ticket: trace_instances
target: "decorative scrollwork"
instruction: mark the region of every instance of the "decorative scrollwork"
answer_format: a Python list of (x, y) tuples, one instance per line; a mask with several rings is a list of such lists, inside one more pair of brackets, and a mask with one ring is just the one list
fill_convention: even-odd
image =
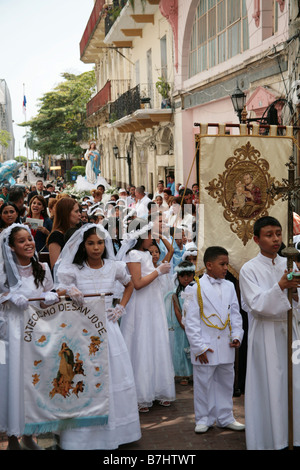
[(241, 239), (244, 245), (253, 237), (253, 226), (255, 221), (262, 216), (268, 215), (268, 210), (274, 204), (276, 200), (282, 197), (280, 194), (270, 194), (269, 188), (278, 183), (269, 173), (269, 163), (263, 158), (258, 150), (252, 146), (249, 141), (247, 144), (234, 150), (233, 156), (227, 159), (225, 163), (225, 171), (209, 182), (208, 186), (205, 187), (209, 195), (224, 207), (223, 217), (229, 222), (231, 230)]

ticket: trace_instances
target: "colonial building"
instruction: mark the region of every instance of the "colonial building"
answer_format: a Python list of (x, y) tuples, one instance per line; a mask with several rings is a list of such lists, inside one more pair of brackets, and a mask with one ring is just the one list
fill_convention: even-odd
[(6, 160), (14, 159), (14, 153), (15, 141), (13, 131), (12, 109), (11, 102), (10, 93), (6, 82), (4, 79), (0, 79), (0, 130), (8, 132), (10, 136), (10, 140), (7, 147), (0, 145), (0, 161), (2, 162)]
[(96, 0), (80, 44), (80, 57), (83, 62), (95, 64), (97, 83), (97, 93), (87, 105), (87, 124), (94, 132), (102, 160), (102, 175), (110, 182), (119, 186), (130, 184), (138, 185), (144, 184), (149, 192), (153, 192), (159, 179), (165, 179), (168, 172), (174, 172), (175, 165), (174, 152), (174, 128), (172, 94), (173, 90), (173, 34), (169, 21), (162, 15), (158, 0), (135, 1), (134, 10), (128, 1), (115, 1), (106, 3), (102, 0)]
[[(263, 123), (296, 124), (298, 119), (296, 103), (292, 98), (294, 81), (299, 79), (299, 2), (282, 0), (185, 0), (173, 0), (174, 10), (178, 7), (178, 16), (177, 31), (174, 37), (175, 56), (179, 64), (175, 64), (173, 97), (175, 105), (174, 123), (176, 180), (186, 182), (193, 162), (198, 160), (195, 150), (195, 134), (199, 131), (195, 123), (239, 123), (244, 105), (248, 122), (255, 119)], [(241, 98), (240, 108), (235, 110), (232, 101), (233, 95)], [(190, 181), (197, 181), (197, 165), (193, 165)], [(216, 128), (209, 126), (208, 131), (212, 133), (216, 132)], [(235, 133), (234, 127), (228, 127), (227, 132)]]
[[(195, 146), (195, 135), (198, 131), (197, 123), (209, 123), (209, 133), (217, 132), (213, 124), (224, 123), (236, 125), (242, 120), (242, 110), (248, 123), (257, 120), (261, 123), (270, 124), (296, 125), (298, 121), (298, 105), (296, 89), (299, 84), (299, 1), (280, 0), (134, 0), (134, 10), (129, 1), (117, 0), (106, 3), (102, 0), (96, 0), (80, 46), (82, 62), (95, 63), (98, 93), (87, 105), (87, 122), (96, 137), (101, 151), (103, 176), (119, 185), (128, 183), (145, 185), (150, 193), (154, 190), (159, 179), (164, 179), (169, 172), (174, 172), (176, 182), (192, 184), (198, 180), (197, 153)], [(225, 128), (228, 133), (237, 132), (233, 126)], [(161, 78), (161, 89), (155, 85)], [(162, 95), (165, 90), (167, 99), (162, 99)]]

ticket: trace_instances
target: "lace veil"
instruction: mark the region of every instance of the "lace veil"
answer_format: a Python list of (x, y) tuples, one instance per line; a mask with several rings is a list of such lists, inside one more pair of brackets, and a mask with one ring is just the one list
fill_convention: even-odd
[(20, 227), (28, 231), (32, 238), (33, 239), (30, 229), (28, 226), (21, 224), (17, 224), (15, 223), (10, 226), (2, 231), (0, 235), (0, 270), (1, 284), (5, 285), (4, 284), (7, 279), (7, 288), (11, 293), (17, 290), (21, 286), (22, 282), (20, 274), (18, 268), (18, 263), (17, 258), (15, 254), (11, 249), (9, 245), (9, 238), (12, 230), (16, 227)]
[(75, 256), (78, 250), (79, 246), (82, 242), (84, 238), (85, 233), (92, 228), (96, 228), (96, 232), (99, 237), (105, 240), (105, 244), (107, 256), (108, 259), (116, 260), (115, 256), (111, 237), (108, 231), (104, 229), (101, 224), (97, 224), (87, 223), (75, 231), (73, 234), (64, 246), (56, 263), (53, 270), (54, 280), (55, 284), (59, 283), (58, 282), (58, 274), (60, 270), (64, 273), (68, 266), (72, 265)]

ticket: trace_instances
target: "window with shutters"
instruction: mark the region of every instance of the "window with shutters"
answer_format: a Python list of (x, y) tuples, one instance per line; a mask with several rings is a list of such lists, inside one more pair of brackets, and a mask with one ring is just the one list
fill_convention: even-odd
[(246, 0), (200, 0), (197, 7), (191, 33), (189, 57), (189, 78), (199, 73), (225, 61), (248, 49), (249, 45), (248, 22), (246, 4)]

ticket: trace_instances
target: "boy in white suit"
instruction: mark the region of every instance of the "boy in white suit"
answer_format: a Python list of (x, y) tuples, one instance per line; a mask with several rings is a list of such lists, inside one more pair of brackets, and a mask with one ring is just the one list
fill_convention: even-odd
[(233, 393), (235, 349), (239, 347), (243, 338), (242, 319), (240, 314), (238, 301), (233, 283), (225, 279), (229, 263), (228, 252), (222, 247), (214, 246), (208, 248), (205, 252), (203, 260), (207, 271), (200, 280), (196, 278), (196, 283), (187, 287), (185, 291), (185, 302), (184, 306), (185, 322), (185, 330), (190, 344), (191, 358), (193, 366), (194, 385), (195, 433), (205, 433), (215, 422), (220, 427), (225, 427), (234, 430), (244, 430), (245, 426), (234, 419), (232, 397)]

